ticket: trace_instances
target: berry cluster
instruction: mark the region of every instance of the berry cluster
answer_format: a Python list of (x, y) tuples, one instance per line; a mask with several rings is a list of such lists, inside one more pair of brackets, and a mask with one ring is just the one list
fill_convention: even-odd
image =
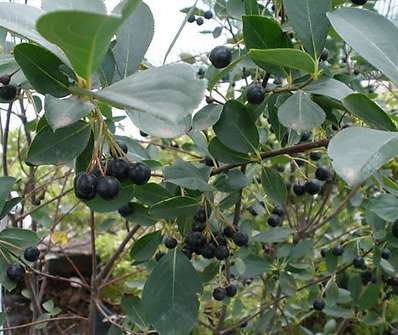
[(225, 287), (218, 287), (214, 289), (212, 294), (214, 299), (218, 301), (221, 301), (228, 297), (232, 298), (233, 297), (237, 294), (237, 288), (235, 285), (231, 284), (229, 284), (229, 285), (224, 288)]
[[(18, 283), (22, 282), (24, 278), (25, 272), (25, 268), (19, 263), (16, 263), (8, 265), (6, 272), (8, 279), (13, 282)], [(29, 247), (24, 250), (24, 259), (28, 262), (35, 262), (39, 259), (40, 255), (40, 250), (36, 247)]]
[[(81, 173), (76, 176), (74, 182), (74, 189), (76, 197), (83, 200), (91, 200), (97, 195), (103, 199), (109, 201), (115, 198), (119, 193), (121, 186), (121, 182), (125, 182), (129, 181), (135, 184), (140, 185), (147, 183), (151, 176), (151, 169), (142, 163), (129, 163), (126, 159), (118, 157), (113, 157), (112, 159), (105, 162), (104, 167), (100, 169), (96, 169), (90, 173)], [(126, 145), (122, 143), (118, 143), (120, 147), (125, 154), (129, 151)]]
[(209, 20), (213, 18), (213, 12), (210, 10), (203, 12), (203, 17), (201, 16), (196, 17), (195, 15), (190, 15), (187, 20), (187, 22), (192, 23), (196, 21), (197, 25), (201, 26), (202, 25), (204, 24), (204, 19), (205, 19)]

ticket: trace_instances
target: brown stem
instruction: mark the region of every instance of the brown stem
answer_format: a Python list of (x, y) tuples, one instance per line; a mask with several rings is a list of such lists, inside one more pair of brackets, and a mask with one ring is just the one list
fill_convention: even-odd
[(92, 263), (91, 286), (91, 294), (89, 311), (88, 324), (88, 335), (94, 335), (95, 333), (96, 307), (97, 295), (97, 282), (96, 278), (97, 260), (96, 252), (95, 233), (96, 229), (95, 228), (95, 216), (93, 211), (91, 209), (90, 214), (90, 223), (91, 243)]

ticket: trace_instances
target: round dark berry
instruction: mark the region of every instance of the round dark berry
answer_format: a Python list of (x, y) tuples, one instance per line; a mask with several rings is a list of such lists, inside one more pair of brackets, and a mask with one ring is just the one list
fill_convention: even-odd
[(338, 257), (343, 255), (344, 251), (344, 247), (340, 245), (338, 245), (332, 248), (332, 253), (333, 255)]
[(301, 136), (300, 142), (303, 143), (301, 142), (306, 142), (310, 140), (311, 136), (311, 132), (304, 132)]
[(324, 300), (320, 299), (315, 299), (313, 302), (313, 308), (318, 311), (322, 311), (325, 307), (325, 303)]
[(321, 159), (321, 153), (319, 152), (311, 152), (310, 155), (310, 159), (314, 161), (317, 161)]
[(24, 277), (25, 273), (25, 269), (19, 264), (12, 264), (8, 266), (6, 271), (8, 279), (16, 283), (18, 283), (22, 281)]
[(124, 206), (118, 209), (118, 211), (121, 216), (126, 218), (134, 213), (134, 208), (132, 203), (129, 203)]
[(233, 236), (233, 240), (236, 245), (240, 247), (244, 247), (248, 245), (249, 239), (247, 235), (241, 232), (235, 232)]
[(206, 96), (206, 103), (209, 104), (213, 104), (215, 102), (214, 98), (210, 97), (211, 96)]
[(190, 15), (187, 20), (187, 22), (192, 23), (196, 21), (196, 19), (195, 15)]
[(169, 249), (174, 249), (177, 245), (177, 240), (175, 238), (171, 237), (166, 237), (164, 242), (165, 246)]
[(130, 165), (129, 172), (129, 178), (134, 184), (141, 185), (146, 184), (149, 180), (151, 176), (151, 171), (149, 167), (142, 163), (135, 163)]
[(258, 105), (262, 103), (264, 101), (265, 97), (265, 91), (262, 85), (256, 84), (252, 84), (247, 88), (246, 93), (247, 101), (252, 104)]
[(231, 226), (226, 226), (223, 230), (223, 232), (224, 236), (228, 238), (233, 239), (234, 235), (236, 231), (236, 229), (235, 229)]
[(394, 237), (398, 238), (398, 220), (396, 220), (392, 225), (392, 233)]
[(224, 288), (218, 287), (213, 290), (213, 298), (218, 301), (221, 301), (225, 299), (226, 295), (226, 290)]
[(360, 256), (356, 256), (353, 261), (353, 264), (355, 268), (362, 269), (366, 269), (366, 264), (364, 258)]
[(198, 248), (204, 245), (205, 241), (205, 237), (203, 236), (201, 232), (198, 232), (194, 231), (188, 233), (185, 239), (185, 243), (190, 247), (194, 248)]
[(203, 222), (195, 220), (194, 221), (192, 225), (192, 231), (201, 232), (203, 232), (205, 230), (206, 226), (206, 222)]
[(183, 254), (189, 259), (193, 258), (192, 257), (192, 255), (193, 251), (188, 246), (184, 246), (181, 251), (182, 251)]
[(240, 323), (240, 328), (242, 328), (242, 329), (247, 327), (248, 325), (248, 321), (244, 321)]
[(17, 87), (13, 85), (6, 85), (0, 87), (0, 99), (4, 101), (14, 101), (17, 95)]
[(274, 207), (272, 211), (272, 214), (279, 215), (281, 217), (283, 217), (285, 214), (285, 212), (283, 208), (279, 207)]
[(321, 53), (320, 57), (320, 61), (327, 61), (327, 60), (329, 57), (329, 53), (328, 49), (325, 48)]
[(228, 258), (229, 256), (229, 251), (227, 247), (228, 246), (222, 245), (218, 245), (215, 250), (215, 256), (219, 261), (224, 260)]
[(29, 262), (35, 262), (39, 259), (40, 253), (39, 249), (36, 247), (29, 247), (24, 250), (24, 259)]
[(202, 161), (201, 159), (201, 163), (205, 165), (210, 167), (214, 167), (214, 163), (212, 159), (209, 157), (205, 157)]
[(129, 175), (129, 165), (127, 161), (123, 159), (117, 158), (119, 159), (114, 159), (110, 161), (108, 166), (107, 169), (107, 175), (112, 176), (116, 178), (120, 181), (125, 181), (128, 179)]
[(204, 21), (205, 20), (201, 17), (197, 17), (196, 20), (197, 25), (199, 26), (203, 25)]
[(165, 254), (166, 253), (160, 251), (156, 253), (155, 258), (156, 261), (159, 261)]
[(249, 206), (247, 209), (250, 214), (254, 216), (258, 216), (258, 212), (257, 211), (253, 206)]
[(305, 183), (305, 190), (308, 194), (313, 195), (314, 195), (318, 194), (321, 190), (321, 184), (316, 180), (310, 180)]
[(325, 181), (329, 179), (330, 179), (331, 176), (330, 171), (326, 168), (321, 166), (319, 167), (318, 167), (315, 173), (316, 178), (321, 181)]
[(0, 83), (4, 85), (9, 85), (9, 84), (11, 80), (11, 75), (8, 74), (0, 76)]
[(322, 248), (320, 252), (322, 257), (325, 258), (326, 257), (329, 250), (327, 249), (329, 248)]
[(201, 248), (200, 253), (203, 257), (207, 259), (211, 259), (214, 258), (215, 254), (215, 246), (211, 243), (207, 243)]
[(119, 180), (112, 176), (102, 176), (98, 178), (97, 179), (97, 193), (99, 196), (105, 200), (109, 201), (113, 199), (119, 194), (120, 188), (120, 184)]
[(369, 271), (365, 271), (361, 273), (361, 278), (363, 285), (366, 285), (373, 280), (373, 276), (372, 272), (368, 270)]
[(275, 214), (272, 214), (268, 219), (268, 224), (272, 227), (276, 227), (280, 225), (281, 225), (282, 221), (280, 216)]
[(359, 75), (360, 74), (360, 70), (358, 69), (354, 69), (354, 75)]
[(355, 5), (365, 5), (367, 2), (367, 0), (351, 0), (351, 2)]
[(140, 136), (144, 137), (148, 137), (149, 135), (143, 131), (141, 129), (140, 132)]
[(297, 183), (293, 185), (293, 191), (297, 196), (301, 196), (305, 194), (306, 188), (305, 190), (305, 185)]
[(388, 259), (389, 259), (391, 255), (391, 251), (388, 249), (386, 248), (382, 250), (381, 256), (382, 258), (387, 260)]
[(231, 284), (226, 287), (226, 293), (228, 297), (234, 297), (237, 293), (237, 287), (235, 285)]
[(84, 200), (90, 200), (94, 198), (96, 196), (97, 178), (94, 174), (80, 173), (75, 177), (74, 182), (74, 191), (77, 198)]
[(203, 13), (205, 14), (203, 15), (205, 19), (209, 19), (213, 18), (213, 12), (210, 10), (207, 11)]
[(199, 208), (196, 212), (194, 216), (194, 220), (197, 221), (202, 222), (206, 222), (206, 212), (204, 208)]
[(209, 56), (210, 61), (214, 67), (219, 69), (227, 67), (231, 62), (232, 60), (232, 53), (230, 49), (228, 47), (224, 46), (219, 46), (214, 48), (211, 52)]

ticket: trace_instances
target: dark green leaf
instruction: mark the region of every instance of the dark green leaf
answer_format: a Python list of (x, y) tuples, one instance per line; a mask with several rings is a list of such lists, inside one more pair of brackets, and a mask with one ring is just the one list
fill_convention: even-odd
[(273, 169), (268, 168), (264, 168), (261, 175), (262, 185), (263, 188), (266, 193), (272, 200), (281, 205), (284, 205), (287, 197), (287, 190), (286, 185), (282, 177), (278, 172)]
[(148, 261), (154, 254), (158, 248), (159, 245), (162, 241), (162, 235), (160, 231), (154, 231), (156, 232), (149, 233), (144, 236), (136, 241), (133, 246), (130, 252), (130, 256), (134, 261), (139, 263)]
[(199, 205), (198, 201), (196, 199), (189, 197), (177, 196), (157, 203), (152, 206), (149, 213), (151, 216), (162, 219), (175, 219), (178, 217), (193, 216)]

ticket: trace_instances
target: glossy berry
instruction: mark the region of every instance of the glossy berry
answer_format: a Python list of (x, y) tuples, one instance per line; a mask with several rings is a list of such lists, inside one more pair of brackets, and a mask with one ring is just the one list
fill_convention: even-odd
[(330, 179), (331, 176), (330, 171), (326, 168), (321, 166), (319, 167), (318, 167), (315, 173), (316, 178), (321, 181), (325, 181), (329, 179)]
[(126, 218), (134, 213), (134, 208), (132, 203), (129, 203), (124, 206), (118, 209), (118, 211), (121, 216)]
[(241, 232), (235, 232), (235, 234), (233, 236), (233, 240), (236, 245), (240, 247), (244, 247), (248, 245), (249, 239), (247, 235)]
[(171, 237), (166, 237), (164, 242), (165, 246), (169, 249), (174, 249), (177, 245), (177, 240), (175, 238)]
[(388, 249), (386, 248), (382, 250), (381, 256), (382, 258), (387, 260), (388, 259), (389, 259), (391, 255), (391, 251)]
[(24, 277), (25, 273), (25, 269), (19, 264), (12, 264), (8, 266), (6, 271), (8, 279), (16, 283), (18, 283), (22, 281)]
[(201, 163), (205, 165), (210, 167), (214, 167), (214, 163), (212, 159), (209, 157), (205, 157), (202, 161), (201, 159)]
[(280, 225), (281, 225), (282, 221), (280, 216), (276, 214), (272, 214), (268, 219), (268, 224), (272, 227), (276, 227)]
[(211, 243), (207, 243), (201, 248), (200, 253), (203, 257), (207, 259), (211, 259), (214, 258), (215, 254), (215, 246)]
[(365, 5), (367, 2), (367, 0), (351, 0), (351, 2), (355, 5)]
[(108, 166), (107, 169), (107, 175), (112, 176), (116, 178), (120, 181), (125, 181), (128, 179), (129, 175), (129, 165), (127, 161), (123, 159), (117, 158), (119, 159), (114, 159), (110, 161)]
[(226, 287), (226, 295), (229, 297), (234, 297), (237, 293), (237, 287), (235, 285), (231, 284)]
[(212, 294), (214, 299), (218, 301), (221, 301), (225, 299), (226, 295), (226, 290), (224, 288), (218, 287), (213, 290), (213, 294)]
[(295, 195), (300, 196), (304, 195), (306, 190), (305, 187), (305, 185), (297, 183), (293, 185), (293, 193), (294, 191)]
[(398, 220), (396, 220), (392, 225), (392, 233), (394, 237), (398, 238)]
[(156, 253), (155, 258), (156, 261), (159, 261), (165, 254), (166, 253), (160, 251)]
[(219, 261), (224, 260), (228, 258), (229, 256), (229, 252), (228, 248), (224, 245), (218, 245), (215, 250), (215, 256)]
[(140, 132), (140, 136), (144, 137), (148, 137), (149, 135), (143, 131), (141, 129)]
[(8, 74), (0, 76), (0, 83), (4, 85), (9, 85), (9, 84), (11, 80), (11, 75)]
[(232, 53), (230, 49), (228, 47), (224, 46), (219, 46), (214, 48), (211, 52), (209, 56), (210, 61), (214, 67), (219, 69), (224, 68), (230, 64), (232, 60)]
[(77, 198), (84, 200), (89, 200), (93, 199), (96, 195), (97, 182), (97, 178), (94, 174), (80, 173), (75, 177), (74, 182), (74, 191)]
[(29, 247), (24, 250), (24, 259), (29, 262), (35, 262), (39, 259), (40, 253), (39, 249), (36, 247)]
[(202, 222), (206, 222), (206, 212), (204, 208), (199, 208), (196, 212), (194, 216), (194, 220), (197, 221)]
[(326, 257), (329, 250), (327, 249), (329, 248), (322, 248), (320, 252), (322, 257), (325, 258)]
[(195, 15), (190, 15), (187, 20), (187, 22), (192, 23), (196, 21), (196, 19)]
[(280, 215), (278, 216), (283, 217), (285, 214), (285, 212), (283, 208), (279, 207), (274, 207), (271, 213), (276, 215)]
[(181, 251), (182, 251), (183, 254), (189, 259), (193, 258), (192, 257), (192, 255), (193, 251), (187, 246), (184, 246)]
[(373, 281), (374, 277), (372, 272), (368, 270), (369, 271), (365, 271), (361, 273), (361, 278), (363, 285), (367, 285), (369, 282)]
[(332, 253), (333, 255), (339, 257), (337, 256), (342, 256), (344, 252), (344, 247), (340, 245), (338, 245), (332, 248)]
[(119, 194), (120, 188), (120, 184), (119, 180), (112, 176), (102, 176), (97, 179), (97, 194), (102, 198), (105, 200), (109, 201), (113, 199)]
[(203, 25), (204, 21), (205, 20), (201, 17), (197, 17), (199, 18), (196, 18), (196, 22), (198, 26), (199, 26)]
[(320, 61), (327, 61), (327, 60), (329, 57), (329, 53), (328, 49), (323, 49), (323, 50), (320, 56)]
[(317, 161), (321, 159), (321, 153), (319, 152), (311, 152), (310, 155), (310, 159), (313, 161)]
[(130, 165), (129, 172), (129, 178), (134, 184), (141, 185), (146, 184), (149, 180), (151, 176), (151, 171), (149, 167), (142, 163), (135, 163)]
[(209, 19), (213, 18), (213, 12), (210, 10), (207, 11), (203, 13), (205, 14), (203, 15), (205, 19)]
[(190, 247), (194, 248), (198, 248), (202, 246), (205, 242), (205, 237), (199, 232), (195, 232), (195, 231), (193, 232), (189, 232), (186, 237), (185, 240), (186, 244)]
[(314, 195), (318, 194), (321, 190), (321, 184), (316, 180), (310, 180), (305, 183), (305, 190), (308, 194), (313, 195)]
[(206, 222), (203, 222), (195, 220), (194, 221), (192, 225), (192, 231), (201, 232), (203, 232), (205, 230), (206, 226)]
[(236, 232), (236, 230), (231, 226), (227, 226), (223, 229), (223, 233), (225, 237), (232, 239), (234, 236)]
[(13, 85), (6, 85), (0, 87), (0, 99), (4, 101), (12, 101), (16, 98), (17, 92), (17, 87)]
[(366, 269), (366, 264), (364, 258), (359, 256), (356, 256), (353, 261), (353, 264), (355, 268), (362, 269)]
[(313, 302), (313, 308), (317, 311), (321, 311), (325, 308), (325, 304), (324, 300), (320, 299), (315, 299)]
[(262, 85), (257, 84), (253, 84), (249, 86), (246, 91), (246, 96), (247, 100), (249, 103), (257, 105), (262, 103), (264, 101), (265, 97), (265, 91)]

